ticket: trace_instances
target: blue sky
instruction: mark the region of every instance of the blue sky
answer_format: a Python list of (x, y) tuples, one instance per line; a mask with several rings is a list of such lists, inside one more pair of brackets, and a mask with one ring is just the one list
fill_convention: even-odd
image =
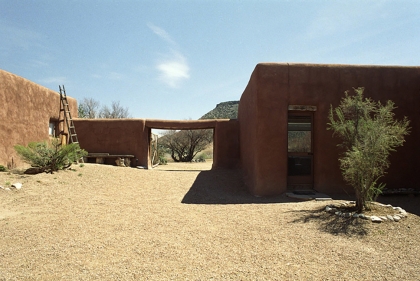
[(122, 106), (128, 107), (132, 117), (166, 119), (197, 119), (215, 107), (217, 103), (239, 99), (248, 82), (255, 65), (260, 62), (288, 62), (391, 65), (420, 65), (420, 1), (389, 1), (339, 1), (273, 1), (256, 0), (228, 1), (173, 1), (85, 0), (61, 1), (53, 0), (21, 1), (0, 0), (0, 68), (57, 91), (59, 85), (64, 84), (68, 95), (80, 100), (86, 97), (97, 99), (103, 105), (110, 105), (112, 101), (119, 101)]

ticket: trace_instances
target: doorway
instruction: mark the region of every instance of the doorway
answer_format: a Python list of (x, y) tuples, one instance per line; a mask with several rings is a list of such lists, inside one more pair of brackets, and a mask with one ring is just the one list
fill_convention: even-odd
[(287, 176), (289, 190), (302, 190), (313, 189), (313, 112), (289, 112), (288, 117), (288, 178)]

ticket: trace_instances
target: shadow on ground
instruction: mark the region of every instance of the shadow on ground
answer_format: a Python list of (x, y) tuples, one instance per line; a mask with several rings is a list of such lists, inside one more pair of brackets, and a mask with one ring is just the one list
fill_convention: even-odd
[(407, 211), (407, 212), (420, 216), (420, 196), (408, 195), (384, 195), (378, 197), (377, 201), (384, 204), (390, 204), (395, 207), (400, 207)]
[(272, 197), (256, 197), (250, 194), (243, 182), (242, 179), (240, 170), (214, 169), (200, 172), (195, 181), (189, 190), (185, 195), (182, 201), (185, 204), (238, 204), (273, 203), (296, 202), (296, 201), (283, 195)]
[(317, 224), (320, 231), (326, 232), (334, 235), (338, 235), (342, 234), (350, 236), (364, 236), (368, 234), (368, 230), (367, 225), (372, 222), (357, 218), (346, 218), (337, 216), (330, 213), (325, 212), (325, 206), (315, 210), (311, 209), (310, 210), (288, 211), (294, 213), (300, 213), (301, 216), (297, 219), (293, 220), (292, 223), (308, 223), (313, 222)]

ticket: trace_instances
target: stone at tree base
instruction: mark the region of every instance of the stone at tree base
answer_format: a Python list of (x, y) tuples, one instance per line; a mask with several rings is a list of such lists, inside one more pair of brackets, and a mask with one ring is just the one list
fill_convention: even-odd
[(10, 186), (13, 187), (18, 190), (20, 190), (22, 187), (22, 183), (15, 183)]
[(372, 222), (377, 223), (381, 223), (382, 221), (383, 220), (379, 217), (375, 216), (371, 216), (370, 218)]

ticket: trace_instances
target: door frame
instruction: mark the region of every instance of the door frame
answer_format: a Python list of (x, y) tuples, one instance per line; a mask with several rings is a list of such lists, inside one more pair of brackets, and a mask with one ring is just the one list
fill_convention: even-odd
[[(287, 153), (287, 186), (289, 190), (304, 189), (314, 189), (314, 110), (289, 110), (287, 118), (287, 147), (286, 145)], [(311, 126), (310, 133), (311, 131), (310, 139), (311, 143), (310, 152), (289, 152), (288, 148), (289, 142), (288, 133), (289, 135), (289, 116), (306, 116), (310, 117), (311, 122)], [(311, 164), (311, 170), (310, 175), (306, 176), (289, 176), (289, 157), (301, 157), (310, 158)]]

